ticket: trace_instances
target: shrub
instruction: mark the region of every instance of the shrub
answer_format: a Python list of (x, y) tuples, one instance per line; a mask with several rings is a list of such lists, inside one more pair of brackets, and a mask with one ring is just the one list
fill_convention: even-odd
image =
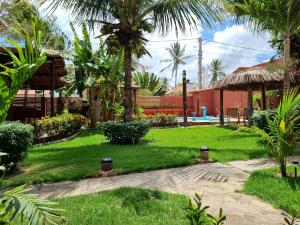
[(252, 117), (254, 124), (254, 125), (260, 129), (265, 130), (263, 131), (269, 132), (267, 118), (266, 120), (266, 115), (268, 115), (271, 120), (273, 119), (275, 115), (275, 111), (269, 110), (265, 110), (267, 111), (255, 111)]
[(171, 127), (178, 126), (178, 122), (176, 116), (177, 115), (169, 114), (155, 114), (157, 115), (150, 116), (146, 118), (149, 122), (151, 127)]
[(137, 120), (125, 123), (120, 121), (110, 121), (103, 123), (102, 124), (102, 129), (104, 134), (111, 144), (135, 144), (139, 142), (140, 138), (144, 137), (148, 132), (149, 130), (149, 123), (146, 121), (142, 121)]
[(32, 145), (33, 139), (33, 127), (30, 125), (26, 125), (19, 122), (7, 122), (0, 124), (0, 151), (9, 154), (3, 157), (2, 157), (1, 161), (8, 170), (15, 167), (17, 163), (21, 161), (26, 157), (28, 148)]
[(34, 127), (34, 143), (38, 143), (56, 140), (67, 137), (79, 131), (83, 125), (84, 126), (87, 122), (87, 120), (85, 116), (74, 114), (63, 114), (53, 117), (45, 117), (41, 119), (33, 121), (32, 124)]

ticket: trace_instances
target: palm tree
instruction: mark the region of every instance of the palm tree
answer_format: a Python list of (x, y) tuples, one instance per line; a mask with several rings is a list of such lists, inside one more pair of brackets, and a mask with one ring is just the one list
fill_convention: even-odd
[(268, 128), (270, 132), (265, 131), (256, 127), (255, 128), (258, 132), (267, 142), (267, 148), (271, 154), (279, 162), (280, 166), (282, 177), (287, 177), (287, 172), (286, 168), (287, 164), (287, 156), (293, 154), (296, 147), (296, 141), (299, 136), (300, 118), (300, 96), (298, 93), (298, 89), (293, 89), (290, 91), (285, 93), (281, 102), (276, 111), (274, 119), (270, 119), (268, 115), (267, 116)]
[(168, 52), (170, 56), (170, 58), (165, 60), (160, 61), (163, 62), (169, 63), (166, 67), (161, 70), (161, 72), (165, 71), (167, 69), (172, 69), (172, 76), (176, 75), (175, 76), (175, 87), (177, 86), (177, 82), (178, 72), (179, 65), (184, 65), (187, 63), (183, 60), (185, 60), (191, 57), (192, 56), (184, 56), (185, 54), (185, 48), (186, 46), (181, 47), (180, 43), (178, 42), (176, 42), (170, 45), (172, 46), (166, 49)]
[(292, 0), (258, 0), (260, 1), (252, 0), (228, 0), (228, 7), (237, 17), (240, 21), (249, 23), (255, 31), (260, 32), (265, 31), (269, 31), (274, 32), (281, 36), (283, 40), (284, 50), (284, 72), (285, 70), (284, 89), (285, 91), (290, 89), (289, 69), (288, 69), (291, 63), (291, 37), (295, 34), (300, 31), (300, 1)]
[(210, 86), (211, 86), (219, 79), (220, 79), (226, 75), (223, 71), (224, 70), (224, 66), (222, 65), (222, 61), (218, 59), (214, 59), (214, 61), (213, 59), (209, 66), (209, 69), (211, 73), (212, 77), (211, 76)]
[[(223, 12), (221, 7), (221, 3), (211, 0), (71, 0), (52, 0), (48, 8), (52, 9), (60, 5), (65, 9), (73, 13), (77, 21), (88, 21), (90, 26), (95, 29), (100, 26), (102, 35), (107, 37), (106, 41), (108, 45), (108, 51), (112, 53), (117, 52), (120, 48), (124, 48), (125, 87), (124, 108), (125, 106), (124, 121), (126, 122), (132, 119), (133, 106), (132, 97), (132, 56), (141, 57), (149, 52), (145, 48), (147, 41), (144, 37), (144, 33), (152, 33), (155, 29), (164, 34), (173, 29), (184, 32), (189, 28), (195, 28), (199, 22), (205, 26), (211, 26), (213, 22), (221, 21)], [(49, 0), (35, 0), (42, 4), (47, 3)]]

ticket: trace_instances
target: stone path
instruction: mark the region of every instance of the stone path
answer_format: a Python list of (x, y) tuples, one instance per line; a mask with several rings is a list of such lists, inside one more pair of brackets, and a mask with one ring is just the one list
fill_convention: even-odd
[(181, 193), (193, 197), (195, 193), (204, 194), (204, 203), (211, 206), (210, 211), (216, 214), (221, 206), (227, 216), (227, 225), (283, 225), (283, 218), (280, 210), (275, 209), (269, 204), (255, 197), (237, 193), (236, 190), (240, 190), (243, 184), (247, 179), (249, 175), (248, 171), (274, 165), (272, 160), (260, 159), (261, 160), (240, 161), (232, 162), (228, 165), (217, 163), (190, 166), (186, 167), (161, 170), (125, 175), (76, 181), (70, 181), (43, 185), (34, 187), (33, 192), (45, 198), (73, 196), (77, 195), (97, 192), (122, 187), (137, 187), (153, 189), (157, 189), (173, 193)]

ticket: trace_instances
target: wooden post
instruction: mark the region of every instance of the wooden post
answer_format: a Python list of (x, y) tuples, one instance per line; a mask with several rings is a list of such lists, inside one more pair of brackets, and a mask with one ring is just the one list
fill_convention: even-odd
[(54, 85), (55, 69), (54, 60), (53, 58), (52, 65), (52, 69), (51, 84), (51, 117), (55, 116), (54, 115)]
[(253, 93), (252, 86), (249, 85), (248, 88), (248, 107), (247, 112), (248, 124), (249, 126), (253, 126), (253, 122), (252, 118), (253, 112)]
[(262, 84), (262, 110), (266, 110), (267, 106), (266, 108), (266, 90), (264, 84)]
[(220, 126), (223, 126), (224, 124), (224, 90), (222, 89), (220, 89), (220, 116), (219, 114), (220, 118)]
[(184, 70), (182, 75), (183, 91), (183, 111), (184, 121), (184, 125), (186, 128), (188, 124), (187, 123), (187, 89), (186, 85), (187, 85), (186, 75), (186, 71)]
[(43, 97), (45, 96), (41, 97), (41, 116), (44, 117), (47, 115), (47, 102), (45, 97)]

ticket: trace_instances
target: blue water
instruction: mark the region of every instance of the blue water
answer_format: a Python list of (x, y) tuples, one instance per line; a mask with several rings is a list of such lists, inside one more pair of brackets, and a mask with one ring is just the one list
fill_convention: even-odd
[[(205, 117), (188, 117), (188, 121), (219, 121), (219, 117), (207, 116)], [(179, 122), (183, 122), (183, 117), (177, 117), (177, 121)]]

